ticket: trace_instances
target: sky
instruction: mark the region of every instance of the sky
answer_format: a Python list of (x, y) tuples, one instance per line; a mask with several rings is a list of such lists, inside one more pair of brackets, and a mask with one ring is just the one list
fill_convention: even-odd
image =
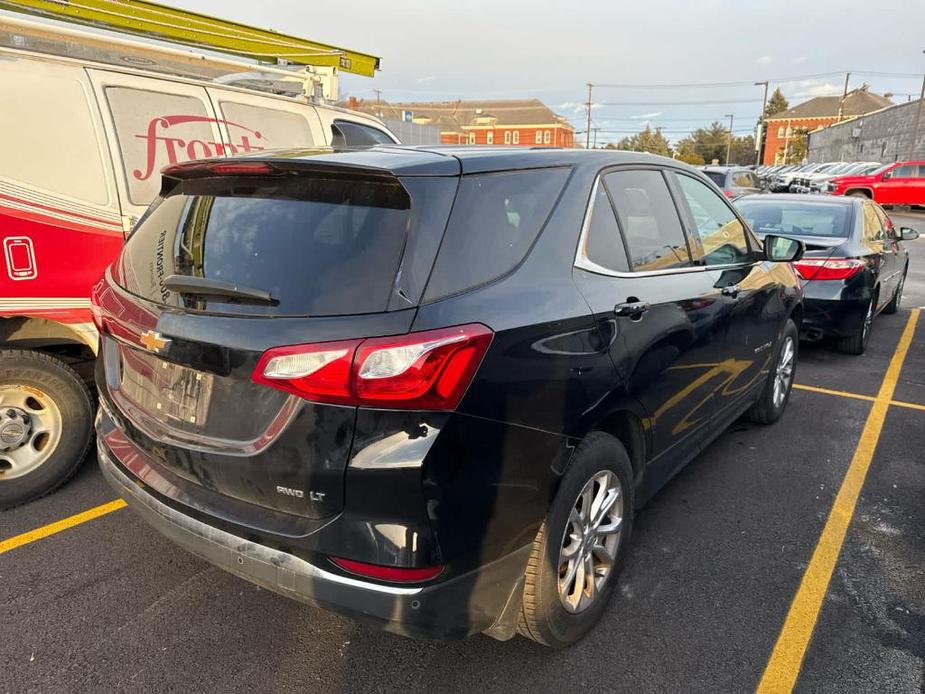
[[(752, 83), (771, 79), (771, 89), (778, 85), (793, 105), (813, 96), (842, 94), (846, 70), (852, 72), (849, 89), (867, 82), (876, 93), (893, 92), (895, 102), (918, 96), (925, 70), (925, 0), (589, 0), (567, 3), (510, 0), (447, 2), (441, 0), (317, 2), (290, 0), (165, 0), (172, 5), (381, 56), (381, 70), (373, 79), (343, 74), (340, 94), (372, 99), (377, 88), (386, 101), (439, 101), (460, 99), (537, 97), (584, 131), (588, 84), (647, 85), (643, 87), (594, 87), (592, 117), (601, 142), (612, 141), (641, 129), (647, 123), (661, 127), (671, 141), (715, 120), (728, 124), (731, 113), (736, 135), (752, 132), (761, 109), (763, 88)], [(743, 82), (736, 86), (656, 88), (651, 85), (720, 83)]]

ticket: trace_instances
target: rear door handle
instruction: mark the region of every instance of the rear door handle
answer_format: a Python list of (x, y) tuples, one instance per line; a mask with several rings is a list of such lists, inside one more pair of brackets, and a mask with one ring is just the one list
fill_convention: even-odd
[(722, 295), (731, 297), (732, 298), (737, 298), (739, 291), (738, 285), (730, 285), (722, 288), (721, 291)]
[(625, 303), (617, 304), (614, 309), (614, 314), (618, 317), (623, 317), (638, 318), (649, 309), (649, 305), (645, 302), (627, 302)]

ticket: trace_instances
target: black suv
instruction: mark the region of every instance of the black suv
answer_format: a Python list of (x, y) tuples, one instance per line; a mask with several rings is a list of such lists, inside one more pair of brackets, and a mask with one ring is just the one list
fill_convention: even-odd
[(762, 423), (778, 420), (791, 392), (801, 311), (800, 284), (788, 263), (803, 253), (800, 242), (768, 235), (763, 248), (716, 188), (695, 170), (667, 159), (625, 152), (379, 146), (360, 151), (303, 151), (178, 165), (165, 171), (161, 195), (138, 224), (116, 263), (94, 289), (94, 312), (102, 338), (97, 374), (101, 405), (97, 426), (100, 464), (108, 481), (148, 523), (206, 560), (272, 590), (402, 634), (425, 638), (456, 638), (480, 632), (507, 639), (517, 631), (546, 645), (566, 646), (587, 631), (604, 611), (631, 533), (634, 511), (742, 413)]

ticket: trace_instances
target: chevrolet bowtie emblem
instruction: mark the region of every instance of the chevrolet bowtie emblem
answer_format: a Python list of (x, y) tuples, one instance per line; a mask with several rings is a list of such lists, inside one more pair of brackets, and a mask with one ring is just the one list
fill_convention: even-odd
[(164, 338), (159, 332), (148, 330), (141, 334), (139, 340), (142, 345), (148, 350), (155, 353), (159, 353), (169, 345), (171, 341), (169, 338)]

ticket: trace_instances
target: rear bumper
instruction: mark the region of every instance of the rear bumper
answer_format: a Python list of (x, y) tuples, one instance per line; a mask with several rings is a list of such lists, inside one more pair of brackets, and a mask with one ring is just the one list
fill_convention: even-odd
[(804, 300), (804, 314), (801, 328), (804, 335), (834, 337), (846, 337), (856, 333), (862, 329), (870, 299), (829, 299), (813, 298), (806, 296)]
[(425, 585), (403, 586), (375, 583), (335, 573), (294, 555), (249, 540), (205, 523), (161, 501), (147, 490), (147, 485), (119, 464), (105, 443), (98, 438), (98, 460), (105, 479), (139, 516), (159, 532), (195, 555), (246, 580), (278, 593), (405, 636), (424, 639), (454, 639), (485, 631), (498, 638), (513, 636), (515, 608), (519, 608), (524, 573), (530, 549), (529, 545), (475, 570), (445, 581)]

